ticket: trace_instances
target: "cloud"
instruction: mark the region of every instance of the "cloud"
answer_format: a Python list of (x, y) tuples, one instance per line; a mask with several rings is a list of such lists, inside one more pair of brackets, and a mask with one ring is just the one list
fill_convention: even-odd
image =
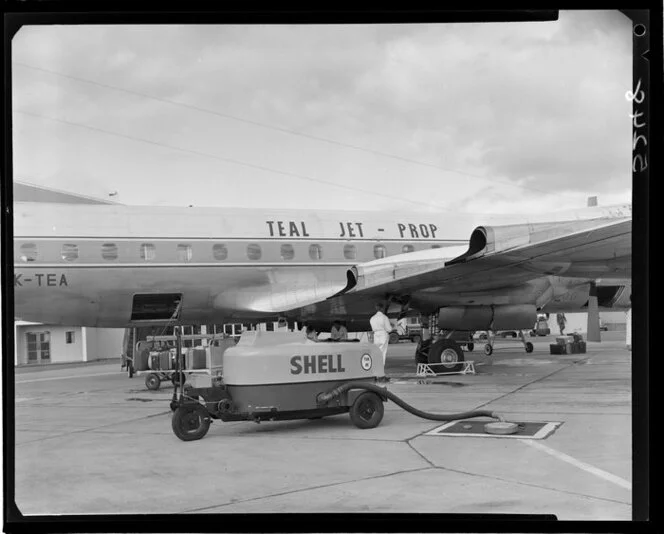
[[(630, 185), (630, 106), (623, 96), (631, 81), (630, 22), (618, 12), (561, 12), (560, 21), (548, 23), (324, 26), (119, 26), (34, 27), (22, 29), (14, 40), (15, 61), (265, 124), (266, 128), (28, 69), (14, 68), (14, 108), (59, 117), (76, 123), (247, 163), (243, 166), (87, 131), (74, 134), (72, 126), (49, 127), (30, 150), (20, 149), (16, 164), (22, 170), (30, 167), (70, 169), (69, 174), (105, 175), (103, 180), (138, 192), (137, 179), (149, 184), (155, 175), (174, 186), (161, 185), (160, 195), (180, 203), (177, 184), (183, 174), (194, 176), (202, 189), (212, 191), (219, 175), (254, 184), (263, 179), (266, 203), (273, 201), (273, 183), (287, 183), (301, 191), (312, 191), (344, 206), (351, 195), (354, 202), (390, 208), (406, 197), (453, 208), (480, 194), (487, 210), (496, 191), (518, 192), (535, 203), (544, 191), (568, 191), (582, 199), (587, 191), (625, 191)], [(378, 199), (253, 168), (250, 164), (369, 190), (391, 182), (395, 200)], [(363, 151), (269, 129), (269, 125), (369, 150)], [(78, 155), (63, 146), (75, 140), (84, 151)], [(47, 155), (50, 161), (34, 163), (34, 151)], [(26, 131), (19, 140), (32, 138)]]

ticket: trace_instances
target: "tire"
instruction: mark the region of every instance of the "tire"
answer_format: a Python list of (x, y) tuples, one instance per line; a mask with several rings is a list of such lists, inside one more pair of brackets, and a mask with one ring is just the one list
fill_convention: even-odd
[(493, 349), (491, 345), (490, 344), (486, 344), (484, 347), (484, 351), (485, 355), (489, 356), (493, 353)]
[(128, 376), (129, 378), (133, 378), (134, 374), (134, 370), (133, 366), (131, 362), (129, 362), (128, 365)]
[(466, 347), (469, 352), (472, 352), (474, 349), (474, 343), (472, 342), (470, 342), (466, 344)]
[(349, 411), (350, 418), (354, 425), (361, 429), (366, 429), (375, 428), (382, 420), (384, 413), (384, 408), (382, 399), (376, 393), (370, 392), (364, 392), (358, 396)]
[(431, 345), (428, 355), (428, 364), (438, 364), (447, 372), (456, 372), (463, 369), (463, 365), (456, 362), (465, 362), (464, 354), (460, 347), (455, 341), (448, 339), (440, 339)]
[(146, 387), (150, 390), (158, 390), (160, 386), (161, 381), (158, 375), (154, 373), (150, 373), (152, 374), (147, 375), (145, 379), (145, 383)]
[(172, 416), (172, 429), (176, 436), (183, 441), (193, 441), (203, 438), (208, 432), (211, 420), (209, 415), (203, 407), (197, 404), (185, 404), (179, 406)]
[(389, 344), (395, 344), (399, 342), (399, 336), (397, 333), (393, 332), (389, 334)]
[(533, 344), (531, 342), (527, 342), (525, 347), (526, 353), (532, 353), (534, 348)]
[(411, 337), (411, 341), (416, 344), (419, 344), (421, 341), (421, 336), (419, 335), (414, 335)]

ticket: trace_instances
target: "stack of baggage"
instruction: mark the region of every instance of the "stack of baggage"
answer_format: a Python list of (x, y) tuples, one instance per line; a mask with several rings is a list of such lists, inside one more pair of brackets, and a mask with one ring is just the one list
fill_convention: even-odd
[(573, 354), (586, 353), (586, 343), (580, 334), (574, 333), (568, 336), (556, 337), (556, 344), (550, 344), (550, 354)]

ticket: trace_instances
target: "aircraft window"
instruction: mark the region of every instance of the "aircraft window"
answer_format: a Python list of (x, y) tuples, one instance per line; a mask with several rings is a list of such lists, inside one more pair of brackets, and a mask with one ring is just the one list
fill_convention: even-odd
[(178, 244), (177, 247), (178, 260), (186, 262), (191, 261), (192, 257), (192, 249), (191, 245), (185, 244)]
[(103, 243), (102, 246), (102, 258), (106, 260), (114, 260), (118, 258), (118, 248), (116, 244), (112, 243)]
[(63, 260), (68, 261), (75, 261), (79, 257), (78, 250), (78, 246), (75, 244), (63, 244), (61, 255)]
[(149, 243), (145, 243), (140, 245), (140, 258), (145, 261), (154, 260), (156, 256), (156, 250), (155, 245)]
[(356, 258), (356, 249), (355, 245), (349, 244), (345, 245), (343, 250), (344, 254), (344, 258), (350, 260), (355, 260)]
[(213, 255), (215, 260), (223, 260), (227, 259), (228, 255), (228, 251), (226, 246), (222, 244), (214, 244), (213, 247)]
[(293, 246), (289, 244), (284, 244), (282, 245), (281, 246), (281, 258), (284, 260), (291, 260), (293, 259), (295, 254)]
[(37, 257), (37, 248), (36, 244), (32, 243), (26, 243), (20, 246), (20, 252), (21, 254), (19, 259), (23, 262), (29, 262), (36, 261)]
[(260, 245), (256, 244), (249, 244), (247, 247), (247, 257), (251, 260), (257, 260), (261, 259), (262, 253)]
[(377, 259), (383, 258), (387, 256), (386, 246), (382, 245), (375, 245), (374, 248), (374, 257)]
[(435, 245), (435, 244), (430, 247), (433, 249), (441, 248), (441, 245)]
[(318, 260), (322, 259), (322, 248), (320, 245), (316, 244), (312, 244), (309, 248), (309, 254), (310, 258), (314, 260)]
[(405, 244), (407, 245), (403, 245), (402, 250), (403, 253), (409, 253), (414, 251), (415, 249), (413, 245)]

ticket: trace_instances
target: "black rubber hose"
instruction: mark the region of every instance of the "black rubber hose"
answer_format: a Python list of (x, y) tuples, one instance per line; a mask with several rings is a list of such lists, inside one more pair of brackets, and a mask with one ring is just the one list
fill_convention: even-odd
[(339, 396), (345, 392), (354, 389), (362, 389), (374, 392), (381, 396), (393, 401), (396, 404), (405, 410), (421, 418), (438, 421), (448, 421), (478, 417), (489, 417), (503, 421), (505, 420), (496, 413), (488, 410), (478, 410), (452, 414), (437, 414), (422, 411), (410, 405), (383, 387), (368, 383), (347, 383), (333, 389), (326, 393), (319, 394), (317, 398), (318, 403), (323, 404)]

